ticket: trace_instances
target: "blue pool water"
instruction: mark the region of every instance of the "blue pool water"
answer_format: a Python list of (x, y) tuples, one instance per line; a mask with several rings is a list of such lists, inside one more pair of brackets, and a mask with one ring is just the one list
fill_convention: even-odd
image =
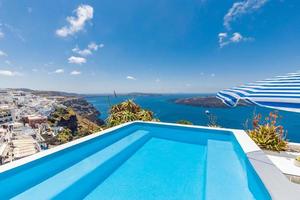
[[(202, 125), (206, 126), (208, 123), (208, 119), (205, 113), (206, 110), (208, 110), (217, 117), (217, 123), (223, 127), (241, 129), (250, 128), (252, 124), (251, 120), (254, 113), (259, 113), (266, 117), (273, 110), (271, 109), (253, 106), (229, 108), (206, 108), (175, 104), (170, 100), (178, 98), (185, 98), (199, 96), (207, 96), (207, 94), (171, 94), (173, 95), (150, 96), (132, 96), (118, 95), (117, 98), (104, 96), (89, 96), (85, 98), (96, 107), (101, 113), (100, 118), (105, 119), (107, 118), (110, 105), (118, 103), (128, 99), (133, 99), (144, 108), (153, 111), (156, 117), (165, 122), (175, 122), (179, 120), (188, 120), (198, 125)], [(283, 111), (279, 111), (279, 115), (283, 117), (279, 119), (279, 124), (283, 126), (287, 132), (287, 138), (292, 142), (300, 142), (300, 122), (299, 124), (300, 117), (300, 113), (296, 113)]]
[(132, 200), (149, 199), (167, 200), (172, 199), (264, 199), (271, 199), (266, 189), (252, 167), (246, 156), (235, 139), (231, 132), (201, 129), (171, 126), (156, 124), (134, 123), (101, 136), (92, 139), (23, 165), (0, 174), (0, 193), (1, 199), (31, 199), (35, 196), (39, 199), (98, 199), (119, 200), (128, 199)]

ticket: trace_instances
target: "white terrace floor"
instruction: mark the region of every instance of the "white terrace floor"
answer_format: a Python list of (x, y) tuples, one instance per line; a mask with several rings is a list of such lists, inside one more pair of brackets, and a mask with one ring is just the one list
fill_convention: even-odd
[[(292, 181), (297, 183), (300, 184), (300, 167), (295, 166), (294, 161), (294, 160), (296, 156), (300, 156), (300, 151), (296, 152), (283, 152), (279, 153), (266, 151), (265, 152), (270, 160), (281, 170), (281, 172), (288, 176), (288, 178)], [(295, 149), (300, 150), (300, 143), (289, 143), (289, 146), (291, 146)]]

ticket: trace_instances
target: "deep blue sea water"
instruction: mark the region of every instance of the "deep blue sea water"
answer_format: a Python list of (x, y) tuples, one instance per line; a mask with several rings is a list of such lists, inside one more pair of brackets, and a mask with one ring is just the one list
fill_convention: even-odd
[[(111, 96), (109, 98), (106, 96), (87, 96), (86, 99), (96, 107), (101, 113), (100, 119), (106, 119), (108, 115), (108, 111), (111, 105), (121, 102), (128, 99), (133, 99), (144, 108), (148, 109), (154, 112), (155, 116), (164, 122), (175, 122), (179, 120), (188, 120), (197, 125), (208, 125), (208, 118), (204, 111), (208, 110), (217, 117), (217, 123), (221, 126), (227, 128), (231, 128), (244, 129), (246, 121), (248, 121), (248, 127), (251, 127), (251, 120), (254, 113), (259, 113), (266, 117), (270, 111), (274, 111), (271, 109), (253, 106), (230, 108), (206, 108), (175, 104), (171, 101), (172, 99), (198, 96), (202, 96), (205, 94), (171, 94), (173, 95), (149, 96), (119, 96), (115, 97)], [(283, 117), (279, 120), (279, 124), (283, 126), (287, 131), (287, 138), (292, 142), (300, 142), (300, 114), (283, 111), (279, 111), (279, 115)]]

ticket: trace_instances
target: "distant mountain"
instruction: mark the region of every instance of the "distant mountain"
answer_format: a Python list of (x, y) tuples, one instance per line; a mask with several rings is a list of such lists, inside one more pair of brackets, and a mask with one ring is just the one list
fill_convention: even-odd
[(139, 92), (121, 93), (112, 93), (86, 94), (73, 93), (60, 91), (54, 91), (40, 90), (36, 90), (25, 88), (6, 88), (6, 89), (18, 91), (30, 92), (36, 95), (43, 96), (55, 96), (74, 97), (81, 97), (104, 96), (144, 96), (162, 96), (162, 94), (158, 93), (149, 93)]
[(29, 92), (33, 92), (34, 90), (26, 88), (3, 88), (6, 90), (18, 91)]
[(83, 96), (83, 95), (75, 93), (64, 92), (60, 91), (43, 91), (35, 90), (31, 92), (33, 93), (33, 94), (41, 96), (58, 96), (73, 97), (79, 97)]
[(40, 96), (57, 96), (74, 97), (79, 97), (83, 96), (83, 95), (75, 93), (72, 93), (60, 91), (52, 91), (40, 90), (36, 90), (25, 88), (7, 88), (5, 89), (16, 91), (30, 92), (30, 93)]
[(3, 88), (4, 90), (21, 91), (25, 92), (29, 92), (36, 95), (41, 96), (56, 96), (73, 97), (82, 97), (83, 95), (75, 93), (68, 92), (56, 91), (39, 90), (35, 90), (27, 88)]
[[(202, 97), (184, 98), (175, 99), (171, 100), (171, 101), (177, 104), (189, 105), (192, 106), (200, 107), (215, 108), (228, 108), (222, 101), (214, 96), (205, 96), (207, 97)], [(239, 101), (238, 106), (245, 106), (250, 105), (244, 101)]]

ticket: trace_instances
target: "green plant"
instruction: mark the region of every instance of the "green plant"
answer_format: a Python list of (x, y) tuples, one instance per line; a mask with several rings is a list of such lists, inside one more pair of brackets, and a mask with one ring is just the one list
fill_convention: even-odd
[(209, 113), (207, 113), (208, 121), (208, 126), (207, 124), (208, 127), (219, 128), (222, 126), (218, 125), (217, 120), (217, 116), (213, 114)]
[(278, 114), (273, 112), (270, 112), (269, 116), (265, 118), (266, 119), (262, 122), (260, 114), (254, 116), (253, 123), (253, 129), (251, 130), (247, 130), (247, 132), (252, 139), (257, 145), (263, 149), (274, 151), (284, 151), (287, 149), (288, 145), (287, 141), (285, 140), (286, 132), (281, 125), (277, 125)]
[(294, 159), (297, 160), (299, 163), (300, 161), (300, 156), (298, 156)]
[(153, 112), (143, 109), (132, 100), (128, 100), (119, 104), (112, 106), (110, 110), (110, 114), (106, 121), (108, 127), (111, 127), (124, 123), (137, 120), (146, 121), (153, 121), (158, 120), (153, 117)]
[(185, 120), (180, 120), (175, 123), (179, 124), (190, 125), (193, 125), (193, 123), (189, 121)]
[(59, 133), (56, 137), (57, 141), (61, 144), (71, 141), (73, 138), (72, 134), (70, 129), (65, 129)]

